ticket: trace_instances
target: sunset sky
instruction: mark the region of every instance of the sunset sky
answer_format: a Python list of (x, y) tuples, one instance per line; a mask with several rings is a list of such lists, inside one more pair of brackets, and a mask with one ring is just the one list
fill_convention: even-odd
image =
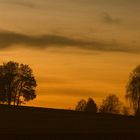
[(140, 64), (140, 0), (0, 0), (0, 59), (0, 63), (6, 62), (11, 60), (30, 65), (34, 72), (38, 84), (37, 91), (37, 99), (26, 104), (28, 105), (58, 108), (73, 108), (79, 99), (91, 97), (99, 104), (108, 94), (115, 94), (120, 97), (120, 100), (124, 102), (125, 89), (129, 74), (136, 66)]

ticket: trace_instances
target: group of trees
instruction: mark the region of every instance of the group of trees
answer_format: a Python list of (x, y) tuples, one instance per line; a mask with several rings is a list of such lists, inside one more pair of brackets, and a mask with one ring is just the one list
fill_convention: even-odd
[[(27, 65), (17, 63), (17, 62), (10, 61), (1, 65), (0, 66), (0, 104), (17, 105), (17, 106), (27, 101), (32, 100), (36, 98), (36, 94), (35, 89), (37, 85), (36, 82), (32, 69)], [(95, 102), (92, 98), (89, 98), (88, 101), (87, 101), (83, 99), (79, 101), (76, 107), (77, 112), (78, 111), (97, 112), (108, 113), (113, 113), (117, 114), (121, 112), (122, 104), (119, 100), (119, 98), (115, 95), (108, 95), (102, 102), (102, 103), (98, 109), (97, 106)], [(140, 65), (134, 69), (130, 75), (129, 80), (127, 84), (125, 97), (129, 102), (131, 107), (133, 108), (136, 115), (140, 114)], [(127, 107), (123, 107), (123, 110), (122, 108), (124, 114), (128, 114), (129, 111)]]
[(17, 106), (21, 104), (21, 103), (25, 103), (26, 101), (33, 100), (35, 97), (36, 99), (36, 94), (35, 89), (37, 85), (31, 68), (27, 65), (21, 64), (11, 61), (7, 63), (2, 63), (4, 64), (0, 66), (0, 104), (17, 105)]
[(78, 102), (75, 109), (77, 111), (81, 111), (92, 112), (96, 113), (97, 112), (103, 113), (118, 114), (122, 114), (120, 113), (127, 115), (129, 114), (129, 111), (127, 107), (123, 106), (123, 105), (119, 100), (119, 99), (116, 95), (112, 94), (108, 95), (105, 99), (103, 99), (102, 103), (98, 108), (95, 102), (92, 98), (89, 98), (87, 102), (85, 102), (87, 101), (83, 99)]
[(97, 106), (93, 99), (91, 98), (89, 98), (88, 101), (87, 101), (83, 99), (79, 101), (77, 105), (75, 110), (77, 111), (81, 111), (92, 112), (96, 113), (97, 111)]
[[(126, 87), (126, 93), (125, 98), (129, 101), (130, 105), (130, 108), (133, 108), (135, 115), (140, 115), (140, 65), (134, 69), (130, 75), (129, 80)], [(120, 102), (118, 97), (117, 96), (112, 94), (112, 95), (107, 96), (105, 99), (103, 99), (102, 103), (98, 109), (98, 112), (105, 113), (112, 113), (117, 114), (122, 113), (126, 115), (130, 114), (129, 113), (129, 108), (125, 106), (122, 107), (122, 103)], [(76, 110), (81, 111), (85, 111), (85, 106), (88, 107), (85, 100), (84, 101), (83, 99), (79, 101), (76, 107)], [(96, 103), (94, 101), (94, 103), (96, 106), (97, 107)], [(96, 111), (93, 109), (95, 113), (97, 110), (96, 108)]]

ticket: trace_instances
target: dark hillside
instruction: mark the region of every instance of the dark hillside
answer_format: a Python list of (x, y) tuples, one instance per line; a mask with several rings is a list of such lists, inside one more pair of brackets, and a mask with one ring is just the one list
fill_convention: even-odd
[(54, 136), (58, 135), (65, 136), (76, 136), (97, 136), (99, 137), (104, 136), (122, 136), (120, 135), (127, 136), (138, 136), (140, 132), (140, 119), (130, 116), (115, 115), (107, 114), (94, 114), (90, 113), (78, 112), (68, 110), (48, 109), (43, 108), (25, 107), (15, 107), (1, 106), (0, 109), (0, 135), (3, 136), (25, 136), (23, 137), (30, 136), (35, 136), (33, 137), (42, 136), (42, 137), (51, 135)]

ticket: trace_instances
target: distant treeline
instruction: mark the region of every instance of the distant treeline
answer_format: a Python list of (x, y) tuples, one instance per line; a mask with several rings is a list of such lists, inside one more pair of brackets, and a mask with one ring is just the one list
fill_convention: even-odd
[(130, 108), (123, 105), (123, 103), (119, 101), (119, 99), (115, 94), (112, 94), (108, 95), (104, 100), (103, 98), (102, 104), (98, 107), (94, 100), (91, 98), (90, 98), (86, 101), (85, 99), (81, 99), (77, 104), (75, 110), (78, 111), (92, 112), (95, 113), (100, 112), (98, 113), (103, 113), (118, 114), (130, 115), (131, 111), (130, 113)]
[(132, 109), (133, 109), (135, 115), (140, 115), (140, 65), (138, 65), (131, 73), (129, 77), (129, 79), (126, 88), (126, 92), (125, 96), (126, 100), (128, 100), (130, 104), (130, 107), (123, 106), (119, 99), (115, 94), (111, 94), (104, 99), (103, 99), (102, 103), (98, 108), (95, 102), (92, 98), (89, 98), (88, 101), (87, 101), (83, 99), (78, 102), (76, 106), (75, 110), (80, 111), (85, 111), (92, 112), (97, 113), (95, 112), (106, 113), (121, 114), (128, 115), (133, 112), (129, 110)]

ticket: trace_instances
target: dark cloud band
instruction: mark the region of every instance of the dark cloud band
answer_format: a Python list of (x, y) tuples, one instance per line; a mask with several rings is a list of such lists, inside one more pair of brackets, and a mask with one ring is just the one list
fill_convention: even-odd
[(135, 52), (135, 50), (130, 49), (130, 48), (119, 45), (115, 43), (108, 43), (101, 41), (89, 41), (77, 39), (75, 39), (63, 36), (55, 35), (35, 35), (37, 36), (32, 35), (28, 35), (20, 33), (5, 31), (1, 31), (0, 34), (0, 49), (8, 48), (8, 47), (16, 45), (23, 45), (37, 49), (41, 49), (48, 48), (53, 46), (54, 47), (60, 48), (67, 47), (72, 47), (89, 50), (105, 51), (109, 51), (126, 52)]

